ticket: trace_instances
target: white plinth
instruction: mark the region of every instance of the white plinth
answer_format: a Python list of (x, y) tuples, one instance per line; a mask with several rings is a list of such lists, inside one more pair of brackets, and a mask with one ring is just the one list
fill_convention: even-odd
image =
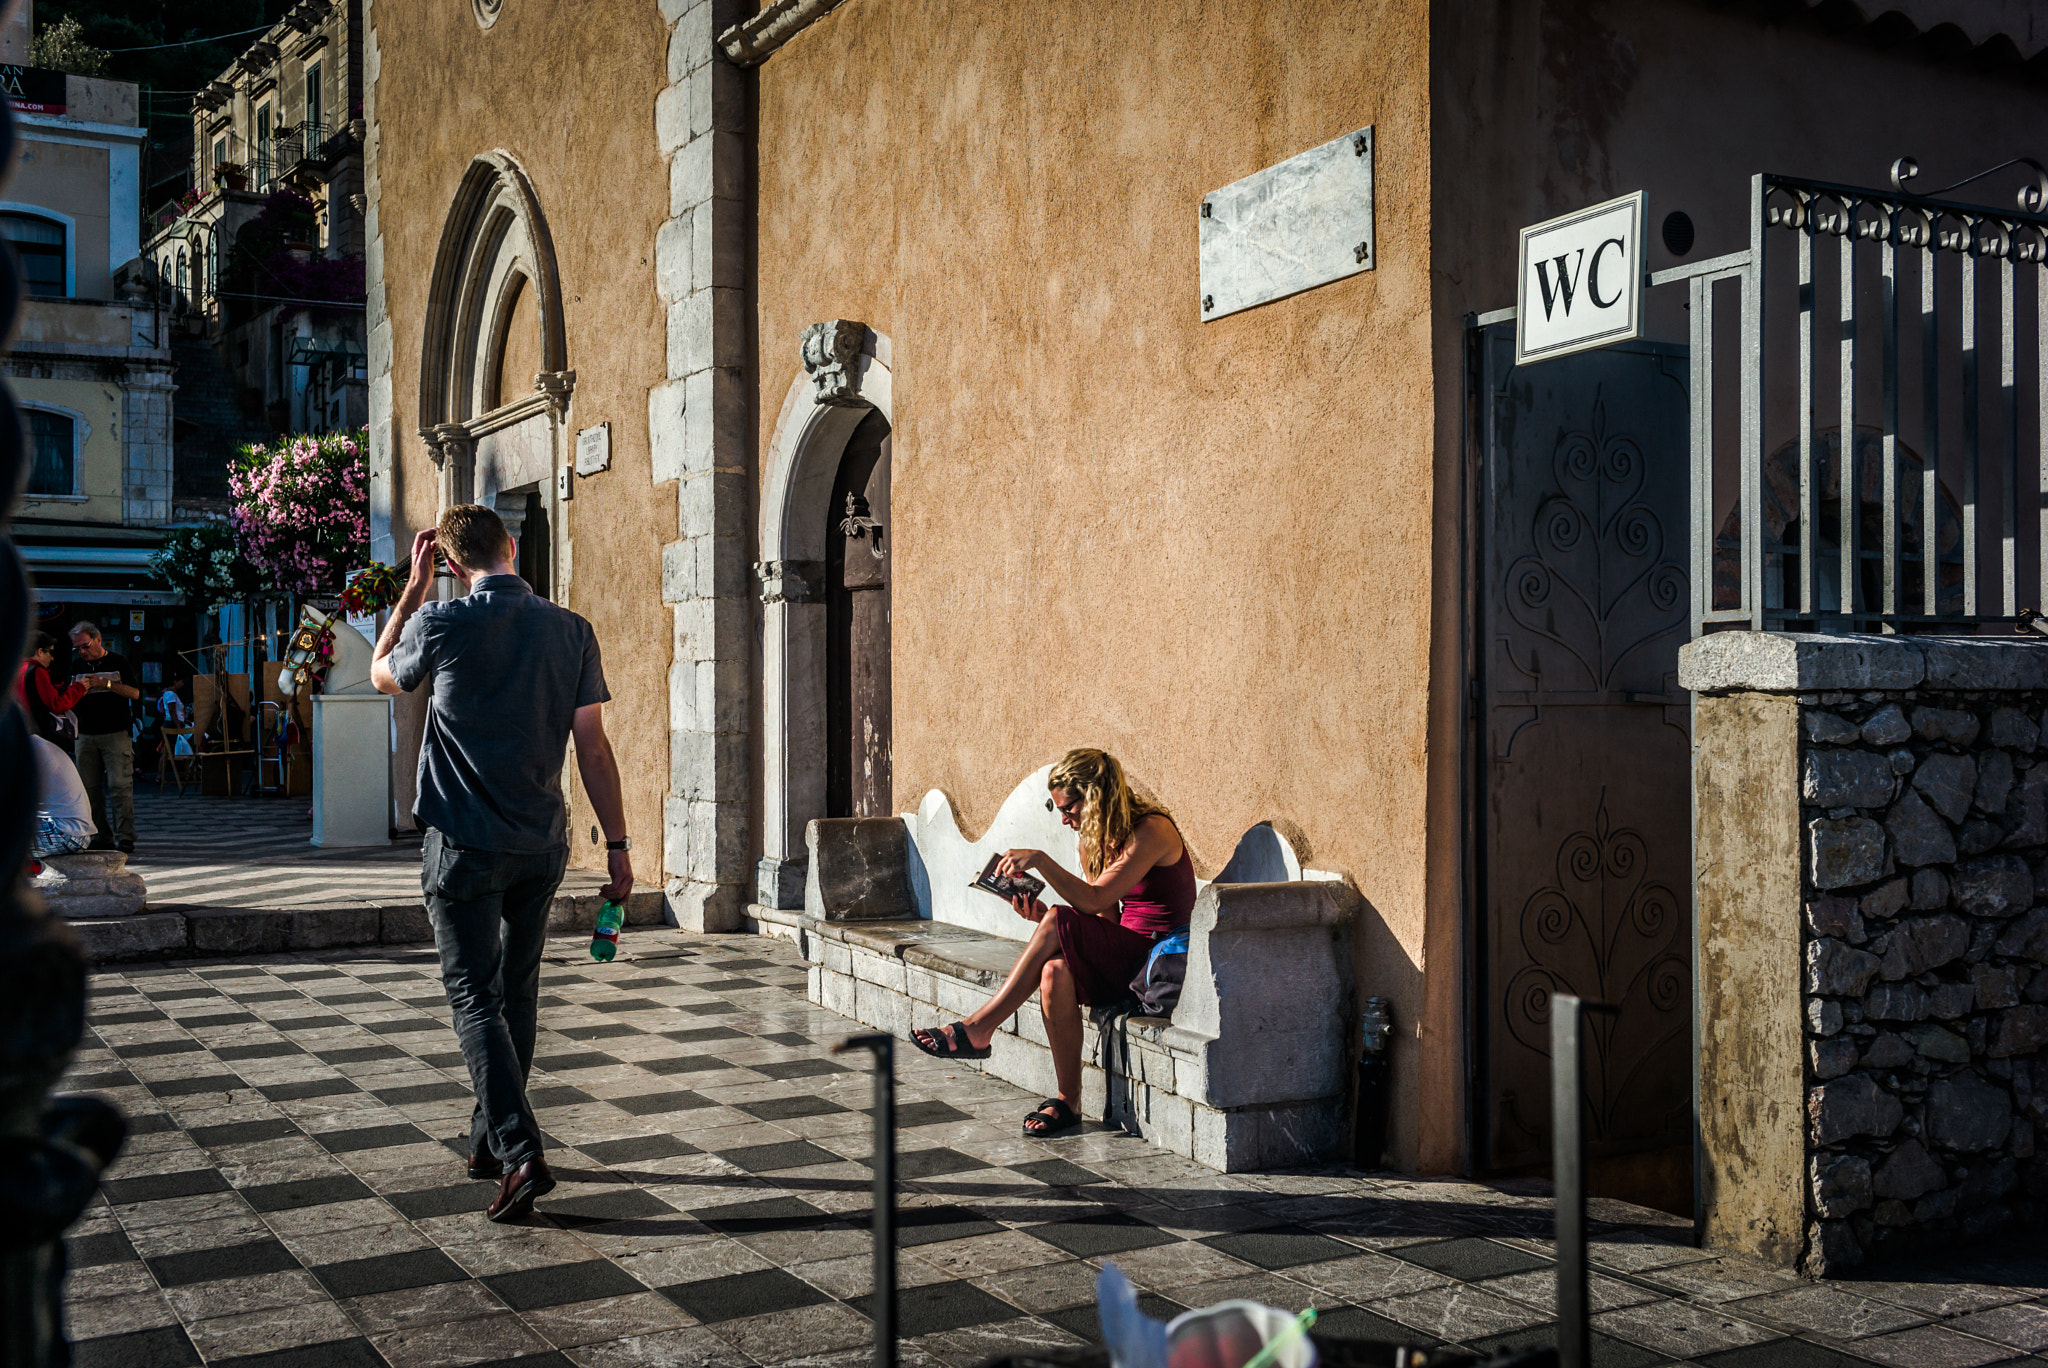
[(312, 845), (324, 847), (388, 846), (391, 815), (390, 782), (390, 700), (385, 695), (373, 694), (321, 694), (313, 697), (313, 810)]

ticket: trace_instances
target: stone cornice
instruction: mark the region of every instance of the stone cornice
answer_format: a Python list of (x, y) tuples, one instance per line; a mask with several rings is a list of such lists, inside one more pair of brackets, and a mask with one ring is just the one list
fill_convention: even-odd
[(1827, 635), (1775, 632), (1734, 631), (1709, 634), (1680, 649), (1678, 678), (1681, 687), (1698, 693), (1899, 690), (1918, 688), (1960, 691), (2034, 690), (2048, 688), (2048, 641), (2037, 637), (1924, 637), (1864, 634)]
[(841, 5), (846, 0), (769, 0), (757, 14), (719, 35), (718, 45), (728, 59), (740, 66), (756, 66), (809, 25)]

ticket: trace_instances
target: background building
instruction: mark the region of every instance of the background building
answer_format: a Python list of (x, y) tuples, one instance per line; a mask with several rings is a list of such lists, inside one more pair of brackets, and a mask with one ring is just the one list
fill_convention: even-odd
[[(169, 318), (139, 257), (141, 129), (137, 119), (137, 89), (129, 83), (16, 66), (9, 69), (19, 137), (0, 199), (0, 228), (20, 263), (24, 292), (18, 331), (2, 361), (24, 415), (34, 458), (15, 538), (36, 579), (42, 627), (59, 633), (81, 617), (100, 621), (111, 647), (138, 660), (150, 678), (158, 676), (174, 647), (190, 644), (190, 612), (149, 573), (148, 561), (172, 515), (173, 354)], [(25, 54), (32, 7), (20, 3), (4, 18), (8, 48)]]

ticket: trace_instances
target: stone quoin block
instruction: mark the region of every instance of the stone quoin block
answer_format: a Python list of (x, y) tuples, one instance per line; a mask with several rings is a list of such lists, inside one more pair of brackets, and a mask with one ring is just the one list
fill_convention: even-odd
[(1824, 808), (1854, 807), (1875, 808), (1890, 804), (1897, 790), (1897, 781), (1888, 762), (1883, 756), (1864, 750), (1815, 750), (1807, 754), (1802, 783), (1802, 796), (1807, 803)]
[(1852, 886), (1873, 881), (1883, 875), (1885, 850), (1884, 829), (1868, 818), (1853, 817), (1841, 819), (1819, 818), (1809, 823), (1812, 881), (1816, 888), (1831, 889)]
[(1825, 1145), (1858, 1136), (1887, 1136), (1896, 1129), (1905, 1114), (1900, 1101), (1868, 1075), (1858, 1074), (1823, 1084), (1808, 1091), (1808, 1118), (1814, 1143)]

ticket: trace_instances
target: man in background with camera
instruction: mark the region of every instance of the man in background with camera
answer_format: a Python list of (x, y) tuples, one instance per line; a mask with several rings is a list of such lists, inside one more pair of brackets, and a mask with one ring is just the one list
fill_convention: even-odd
[[(559, 782), (568, 738), (574, 733), (579, 774), (607, 842), (609, 877), (602, 896), (623, 902), (633, 882), (618, 769), (601, 717), (607, 694), (596, 635), (585, 619), (536, 595), (515, 569), (515, 546), (498, 514), (480, 505), (455, 505), (413, 540), (410, 578), (376, 645), (371, 680), (382, 693), (397, 695), (431, 681), (414, 812), (424, 831), (422, 880), (456, 1028), (476, 1096), (467, 1170), (472, 1178), (498, 1178), (501, 1189), (485, 1214), (497, 1223), (520, 1218), (554, 1185), (525, 1093), (537, 1028), (539, 970), (549, 908), (568, 862), (567, 813)], [(467, 596), (431, 604), (437, 548)]]
[(135, 843), (133, 776), (132, 702), (141, 697), (138, 674), (127, 658), (106, 649), (100, 628), (90, 621), (79, 621), (68, 633), (74, 652), (71, 675), (74, 682), (85, 676), (97, 676), (88, 690), (72, 707), (79, 726), (73, 750), (80, 776), (90, 796), (97, 832), (92, 848), (113, 847), (132, 854)]

